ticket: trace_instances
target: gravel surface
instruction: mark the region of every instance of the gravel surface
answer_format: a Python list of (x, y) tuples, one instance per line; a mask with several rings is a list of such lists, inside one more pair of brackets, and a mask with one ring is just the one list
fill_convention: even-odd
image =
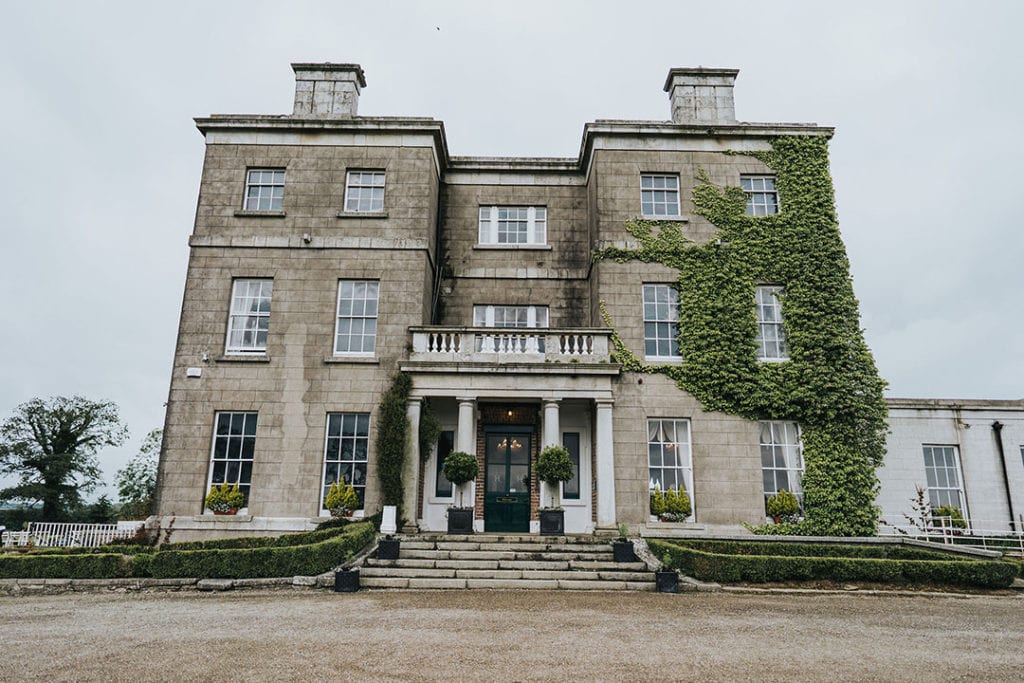
[(681, 594), (546, 592), (537, 591), (365, 592), (356, 593), (262, 591), (221, 593), (74, 594), (0, 598), (0, 680), (91, 681), (306, 681), (485, 680), (489, 681), (668, 680), (788, 681), (809, 680), (1020, 681), (1024, 676), (1024, 596), (916, 597), (855, 595)]

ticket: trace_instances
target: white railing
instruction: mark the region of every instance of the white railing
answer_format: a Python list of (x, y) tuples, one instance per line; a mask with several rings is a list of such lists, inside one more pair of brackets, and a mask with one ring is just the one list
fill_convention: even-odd
[(553, 329), (425, 327), (412, 328), (413, 348), (410, 360), (498, 362), (502, 361), (533, 362), (572, 361), (594, 363), (609, 360), (609, 329)]
[(934, 516), (926, 521), (916, 518), (909, 520), (903, 515), (885, 515), (880, 520), (879, 535), (902, 536), (940, 543), (1000, 551), (1024, 556), (1024, 519), (1018, 519), (1012, 526), (1008, 520), (956, 519), (946, 516)]
[(44, 547), (95, 547), (109, 543), (115, 539), (132, 537), (145, 522), (139, 521), (130, 521), (113, 524), (61, 523), (45, 522), (30, 522), (26, 531), (5, 531), (0, 534), (0, 545), (5, 548)]

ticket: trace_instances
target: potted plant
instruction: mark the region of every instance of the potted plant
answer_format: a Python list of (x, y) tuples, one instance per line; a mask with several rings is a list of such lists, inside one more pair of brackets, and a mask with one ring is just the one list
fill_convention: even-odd
[(766, 504), (766, 511), (776, 524), (795, 521), (799, 513), (799, 502), (794, 494), (784, 489), (782, 489), (775, 494), (768, 497)]
[(660, 520), (665, 511), (665, 497), (660, 487), (660, 484), (656, 484), (650, 493), (650, 513), (653, 518), (652, 521)]
[(452, 534), (473, 534), (473, 506), (467, 507), (463, 506), (463, 485), (470, 481), (475, 480), (478, 474), (478, 464), (475, 456), (462, 451), (453, 451), (446, 456), (442, 470), (445, 477), (459, 490), (459, 506), (448, 507), (447, 533)]
[(684, 522), (692, 514), (692, 506), (688, 495), (682, 485), (675, 488), (669, 488), (664, 494), (663, 510), (660, 515), (661, 520), (667, 522)]
[(377, 558), (381, 560), (396, 560), (399, 558), (400, 546), (400, 539), (390, 535), (386, 535), (378, 540)]
[(359, 569), (347, 565), (342, 567), (335, 572), (335, 584), (334, 588), (335, 592), (355, 592), (359, 590)]
[(537, 470), (538, 479), (548, 485), (551, 505), (547, 508), (541, 507), (539, 511), (541, 535), (564, 535), (564, 511), (558, 504), (559, 487), (561, 483), (572, 479), (574, 472), (568, 450), (564, 446), (552, 445), (543, 449), (538, 457)]
[(332, 482), (325, 500), (325, 505), (332, 517), (351, 517), (353, 513), (359, 506), (358, 494), (350, 483), (340, 482)]
[(952, 535), (961, 535), (967, 526), (966, 521), (959, 507), (946, 505), (933, 508), (931, 513), (932, 517), (932, 526)]
[(624, 524), (619, 523), (618, 527), (619, 537), (612, 543), (614, 562), (633, 562), (637, 561), (632, 542), (630, 541), (628, 527)]
[(237, 482), (232, 486), (225, 482), (218, 486), (213, 486), (205, 498), (205, 506), (216, 515), (233, 515), (237, 514), (239, 508), (244, 507), (246, 502), (245, 495), (239, 488)]
[(656, 576), (656, 588), (657, 592), (666, 593), (678, 593), (678, 584), (679, 578), (677, 570), (671, 567), (671, 556), (666, 552), (663, 557), (662, 566), (655, 572)]

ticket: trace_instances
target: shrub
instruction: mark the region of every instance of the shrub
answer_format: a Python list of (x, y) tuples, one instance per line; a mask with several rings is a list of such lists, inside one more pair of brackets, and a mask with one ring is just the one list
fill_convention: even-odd
[(0, 578), (120, 578), (133, 576), (133, 562), (136, 558), (120, 554), (36, 554), (22, 555), (6, 554), (0, 555)]
[(331, 485), (325, 500), (325, 504), (332, 516), (339, 517), (348, 515), (359, 507), (359, 502), (358, 495), (354, 488), (350, 483), (340, 482), (333, 482)]
[(226, 481), (219, 486), (213, 486), (205, 499), (205, 506), (212, 511), (225, 513), (235, 511), (245, 505), (245, 495), (239, 488), (237, 483), (230, 487)]
[(799, 514), (799, 502), (794, 494), (784, 489), (769, 497), (766, 503), (766, 511), (769, 517), (783, 520), (788, 522), (795, 521), (795, 517)]
[(461, 487), (467, 482), (475, 479), (478, 474), (478, 465), (476, 457), (463, 451), (453, 451), (446, 456), (443, 467), (444, 476), (457, 487), (459, 488), (460, 500), (460, 507), (462, 504), (462, 491)]
[(657, 484), (650, 494), (650, 513), (655, 516), (660, 517), (666, 511), (666, 505), (665, 496)]
[(895, 543), (889, 544), (855, 544), (791, 542), (735, 541), (692, 539), (675, 541), (676, 545), (710, 553), (730, 555), (763, 555), (797, 557), (834, 557), (888, 559), (909, 559), (963, 561), (970, 561), (972, 557), (944, 551), (913, 547)]
[(963, 561), (907, 559), (884, 559), (845, 557), (815, 557), (756, 555), (730, 555), (705, 552), (689, 547), (652, 539), (649, 543), (653, 551), (667, 553), (670, 559), (670, 565), (698, 579), (725, 583), (744, 582), (757, 583), (813, 580), (858, 581), (900, 584), (931, 584), (991, 588), (1004, 588), (1011, 584), (1017, 570), (1008, 562), (975, 560)]
[(667, 490), (664, 496), (664, 509), (663, 516), (670, 521), (680, 522), (685, 520), (692, 512), (692, 507), (690, 499), (683, 486), (675, 487)]
[(951, 527), (954, 529), (965, 529), (967, 525), (960, 508), (946, 505), (932, 509), (932, 518), (933, 526), (940, 527)]
[[(159, 578), (190, 577), (207, 578), (257, 578), (320, 574), (344, 562), (373, 540), (376, 533), (371, 523), (352, 524), (342, 532), (331, 534), (326, 540), (302, 545), (254, 547), (244, 548), (164, 551), (153, 555), (149, 568), (150, 575)], [(331, 531), (308, 532), (326, 534)]]
[(552, 507), (557, 505), (556, 497), (559, 483), (571, 480), (575, 472), (568, 451), (564, 446), (552, 445), (543, 449), (539, 455), (536, 470), (538, 479), (548, 484), (551, 489), (551, 497)]

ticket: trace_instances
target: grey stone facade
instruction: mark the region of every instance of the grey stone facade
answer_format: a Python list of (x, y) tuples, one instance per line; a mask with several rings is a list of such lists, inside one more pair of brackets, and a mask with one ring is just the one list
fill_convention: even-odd
[[(308, 529), (322, 516), (326, 430), (330, 413), (368, 414), (369, 428), (364, 515), (380, 509), (374, 453), (378, 404), (394, 373), (403, 369), (414, 378), (409, 414), (414, 424), (427, 403), (455, 438), (455, 449), (477, 451), (490, 427), (479, 417), (507, 405), (531, 412), (529, 436), (542, 446), (580, 435), (580, 497), (565, 502), (567, 531), (588, 532), (623, 522), (635, 528), (702, 530), (765, 521), (758, 423), (702, 409), (698, 401), (661, 376), (632, 375), (608, 360), (608, 337), (598, 310), (602, 301), (627, 347), (643, 357), (642, 285), (675, 282), (677, 273), (661, 265), (592, 261), (593, 249), (630, 242), (623, 224), (641, 213), (641, 174), (667, 174), (678, 178), (679, 210), (689, 238), (702, 243), (714, 238), (715, 228), (694, 212), (691, 197), (699, 168), (720, 185), (739, 185), (741, 174), (770, 172), (754, 158), (724, 154), (728, 150), (765, 150), (774, 135), (832, 136), (832, 129), (811, 124), (737, 124), (732, 99), (733, 70), (672, 70), (667, 81), (673, 121), (599, 121), (585, 125), (579, 158), (551, 159), (448, 157), (443, 124), (430, 118), (358, 117), (357, 103), (366, 79), (358, 65), (296, 65), (295, 109), (290, 116), (219, 116), (197, 119), (206, 151), (170, 391), (159, 477), (158, 517), (175, 520), (176, 539)], [(667, 525), (648, 516), (648, 423), (650, 419), (689, 420), (694, 514), (688, 522)], [(247, 507), (234, 517), (215, 517), (203, 508), (210, 483), (216, 414), (247, 411), (258, 415)], [(336, 355), (335, 348), (339, 280), (367, 280), (379, 282), (376, 345), (368, 356)], [(232, 355), (225, 352), (234, 280), (254, 278), (273, 281), (265, 352)], [(406, 503), (408, 528), (443, 529), (445, 510), (454, 500), (435, 491), (437, 452), (419, 454), (411, 444)], [(480, 244), (480, 207), (544, 207), (547, 236), (538, 244)], [(497, 340), (473, 328), (474, 306), (547, 306), (549, 328)], [(383, 207), (378, 210), (346, 210), (346, 181), (350, 170), (384, 173)], [(256, 211), (246, 205), (247, 172), (253, 169), (284, 169), (281, 207)], [(536, 531), (538, 487), (535, 476), (530, 480), (530, 530)], [(477, 527), (488, 529), (487, 512), (476, 506)], [(475, 485), (480, 501), (488, 484), (483, 473)], [(514, 353), (503, 353), (491, 344), (515, 344)], [(476, 452), (485, 472), (487, 455)]]

